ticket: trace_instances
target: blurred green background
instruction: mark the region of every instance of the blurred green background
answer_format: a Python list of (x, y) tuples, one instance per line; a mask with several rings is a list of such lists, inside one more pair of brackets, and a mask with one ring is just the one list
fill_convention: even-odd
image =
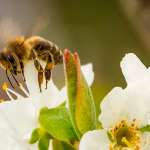
[[(16, 0), (1, 0), (0, 5), (1, 23), (3, 23), (7, 17), (11, 20), (11, 24), (15, 24), (21, 27), (21, 34), (28, 34), (32, 33), (32, 30), (35, 30), (35, 34), (41, 35), (54, 42), (58, 44), (61, 49), (67, 48), (73, 51), (78, 51), (81, 59), (82, 64), (92, 62), (94, 66), (95, 77), (95, 81), (92, 88), (97, 105), (99, 107), (98, 103), (111, 88), (115, 86), (125, 86), (125, 82), (121, 72), (120, 66), (120, 62), (125, 53), (134, 52), (146, 65), (150, 64), (150, 54), (148, 50), (149, 49), (143, 41), (136, 28), (133, 24), (124, 10), (123, 6), (116, 0), (108, 0), (110, 1), (102, 0), (62, 0), (28, 0), (24, 1)], [(60, 74), (58, 69), (55, 74), (57, 77)], [(9, 32), (10, 28), (8, 27), (6, 32)]]

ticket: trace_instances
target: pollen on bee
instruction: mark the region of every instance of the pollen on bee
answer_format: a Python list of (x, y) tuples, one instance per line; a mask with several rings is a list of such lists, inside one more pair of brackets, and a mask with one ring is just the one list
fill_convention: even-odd
[(8, 87), (7, 83), (5, 81), (2, 86), (2, 89), (5, 91), (7, 91)]

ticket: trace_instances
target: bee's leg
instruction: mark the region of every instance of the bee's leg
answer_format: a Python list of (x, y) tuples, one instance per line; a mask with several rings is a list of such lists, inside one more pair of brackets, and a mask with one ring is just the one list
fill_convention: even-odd
[(24, 65), (22, 61), (20, 61), (21, 72), (23, 77), (24, 83), (26, 81), (24, 73)]
[(42, 92), (41, 86), (43, 82), (43, 69), (41, 65), (37, 59), (34, 59), (34, 63), (36, 70), (37, 68), (38, 74), (38, 85), (39, 83), (40, 92)]
[(9, 82), (12, 87), (13, 89), (14, 87), (8, 75), (8, 70), (6, 68), (6, 75)]
[(42, 67), (40, 63), (37, 59), (37, 56), (35, 51), (34, 50), (33, 48), (30, 55), (32, 56), (30, 56), (33, 61), (34, 61), (34, 65), (36, 69), (38, 72), (38, 82), (40, 90), (41, 93), (42, 91), (42, 90), (41, 86), (43, 82), (43, 72), (44, 72)]
[(53, 57), (50, 53), (48, 56), (47, 54), (47, 61), (44, 71), (46, 82), (46, 90), (47, 88), (48, 81), (50, 81), (52, 72), (52, 70), (54, 67), (54, 62)]
[(52, 54), (48, 51), (45, 51), (41, 54), (37, 56), (41, 56), (40, 57), (42, 56), (46, 58), (46, 65), (44, 71), (45, 78), (46, 82), (46, 90), (47, 88), (48, 81), (50, 81), (52, 73), (52, 69), (54, 68), (54, 59)]

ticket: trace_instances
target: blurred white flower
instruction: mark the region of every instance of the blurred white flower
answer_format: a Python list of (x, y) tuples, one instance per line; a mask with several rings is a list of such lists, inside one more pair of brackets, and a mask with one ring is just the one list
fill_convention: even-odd
[[(36, 144), (32, 145), (28, 144), (28, 141), (31, 134), (33, 130), (34, 129), (38, 127), (38, 114), (41, 108), (46, 106), (47, 107), (52, 108), (50, 107), (55, 107), (57, 106), (66, 100), (66, 92), (64, 89), (59, 91), (52, 81), (49, 82), (47, 90), (45, 89), (44, 85), (43, 85), (41, 94), (39, 91), (39, 89), (37, 81), (37, 71), (35, 70), (33, 62), (29, 62), (25, 67), (25, 74), (27, 86), (30, 93), (30, 94), (24, 89), (22, 85), (20, 85), (20, 89), (25, 93), (27, 97), (23, 97), (18, 93), (10, 89), (5, 85), (4, 86), (6, 92), (10, 99), (10, 101), (0, 103), (0, 138), (1, 136), (0, 145), (0, 150), (33, 150), (37, 149), (37, 145)], [(93, 81), (94, 77), (91, 64), (90, 64), (83, 66), (83, 71), (87, 80), (87, 82), (91, 85)], [(17, 97), (17, 100), (13, 100), (15, 99), (10, 95), (13, 94)]]
[(103, 128), (102, 130), (88, 131), (82, 138), (80, 144), (80, 150), (134, 150), (150, 150), (150, 132), (141, 132), (140, 128), (149, 124), (150, 124), (150, 69), (145, 67), (139, 59), (133, 54), (127, 54), (121, 62), (121, 67), (122, 71), (127, 83), (127, 88), (123, 89), (119, 87), (114, 88), (104, 99), (101, 104), (101, 113), (98, 119), (102, 122)]

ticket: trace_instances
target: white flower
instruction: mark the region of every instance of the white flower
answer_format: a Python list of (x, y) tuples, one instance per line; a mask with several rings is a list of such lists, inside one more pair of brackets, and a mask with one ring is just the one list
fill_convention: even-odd
[[(30, 93), (30, 94), (24, 89), (22, 85), (21, 84), (20, 89), (25, 93), (27, 97), (22, 96), (16, 92), (6, 87), (4, 87), (10, 99), (10, 101), (0, 103), (0, 138), (1, 136), (0, 145), (0, 150), (33, 150), (37, 149), (37, 145), (36, 144), (32, 145), (28, 144), (29, 136), (33, 130), (34, 129), (38, 127), (38, 114), (40, 109), (45, 106), (50, 108), (53, 107), (57, 106), (66, 100), (66, 92), (64, 89), (59, 91), (52, 81), (48, 84), (48, 87), (46, 91), (45, 86), (46, 85), (43, 85), (41, 94), (39, 91), (39, 89), (37, 81), (37, 72), (34, 67), (33, 62), (29, 62), (25, 67), (25, 74), (27, 86)], [(83, 71), (87, 80), (87, 82), (91, 85), (93, 81), (94, 77), (91, 64), (90, 64), (83, 66)], [(14, 99), (11, 95), (12, 92), (17, 98), (17, 100), (14, 100)]]
[(133, 54), (128, 54), (122, 59), (121, 65), (122, 71), (127, 83), (127, 88), (123, 89), (119, 87), (114, 88), (104, 99), (101, 104), (101, 113), (98, 119), (102, 122), (103, 128), (102, 130), (88, 131), (82, 138), (80, 144), (80, 150), (138, 150), (150, 150), (150, 132), (140, 132), (140, 128), (146, 125), (150, 124), (150, 69), (145, 67), (139, 59)]

